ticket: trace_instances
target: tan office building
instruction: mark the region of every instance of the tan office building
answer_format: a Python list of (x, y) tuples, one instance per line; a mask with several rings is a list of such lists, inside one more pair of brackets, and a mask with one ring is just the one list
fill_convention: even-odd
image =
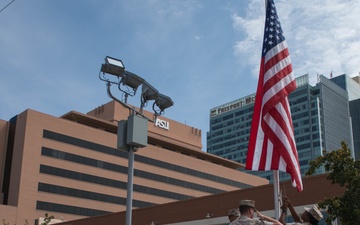
[[(107, 214), (126, 210), (128, 153), (117, 149), (117, 121), (127, 119), (129, 111), (113, 100), (106, 104), (96, 108), (87, 114), (72, 111), (59, 118), (29, 109), (19, 114), (9, 121), (0, 120), (0, 184), (2, 188), (0, 195), (0, 218), (11, 224), (22, 225), (26, 219), (29, 224), (34, 224), (34, 220), (47, 213), (54, 215), (56, 219), (71, 220)], [(160, 116), (155, 123), (148, 122), (148, 145), (135, 152), (133, 198), (133, 208), (138, 209), (183, 200), (268, 184), (267, 180), (241, 172), (237, 169), (243, 165), (201, 151), (201, 130)], [(152, 118), (152, 114), (145, 112), (146, 117)]]

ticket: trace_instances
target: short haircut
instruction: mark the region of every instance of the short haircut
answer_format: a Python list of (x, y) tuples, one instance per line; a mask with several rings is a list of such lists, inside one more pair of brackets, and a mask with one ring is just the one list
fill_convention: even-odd
[(239, 210), (241, 214), (246, 213), (252, 208), (252, 207), (244, 205), (240, 205), (239, 208)]

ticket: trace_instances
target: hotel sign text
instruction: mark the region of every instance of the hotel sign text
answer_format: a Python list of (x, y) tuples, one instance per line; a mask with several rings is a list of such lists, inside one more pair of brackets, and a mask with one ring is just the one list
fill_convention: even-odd
[(251, 104), (255, 102), (255, 94), (254, 94), (247, 96), (225, 104), (215, 108), (211, 109), (210, 113), (210, 117), (216, 116), (221, 114), (232, 110), (246, 105)]

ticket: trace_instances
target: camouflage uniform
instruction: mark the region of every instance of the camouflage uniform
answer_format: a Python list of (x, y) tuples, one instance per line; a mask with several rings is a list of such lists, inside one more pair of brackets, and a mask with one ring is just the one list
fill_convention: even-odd
[(231, 223), (229, 224), (232, 225), (273, 225), (273, 223), (271, 222), (261, 220), (258, 218), (250, 218), (246, 216), (242, 216), (240, 217)]
[(301, 223), (299, 222), (295, 222), (291, 223), (286, 223), (286, 225), (312, 225), (310, 223), (306, 222)]

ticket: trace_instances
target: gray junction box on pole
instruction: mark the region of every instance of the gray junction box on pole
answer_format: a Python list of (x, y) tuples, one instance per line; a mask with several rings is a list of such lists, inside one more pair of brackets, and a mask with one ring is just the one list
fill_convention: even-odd
[(117, 148), (123, 150), (127, 151), (129, 150), (129, 146), (134, 147), (141, 148), (147, 146), (148, 132), (148, 119), (146, 118), (140, 117), (134, 114), (129, 116), (127, 120), (122, 120), (118, 122), (118, 133)]

